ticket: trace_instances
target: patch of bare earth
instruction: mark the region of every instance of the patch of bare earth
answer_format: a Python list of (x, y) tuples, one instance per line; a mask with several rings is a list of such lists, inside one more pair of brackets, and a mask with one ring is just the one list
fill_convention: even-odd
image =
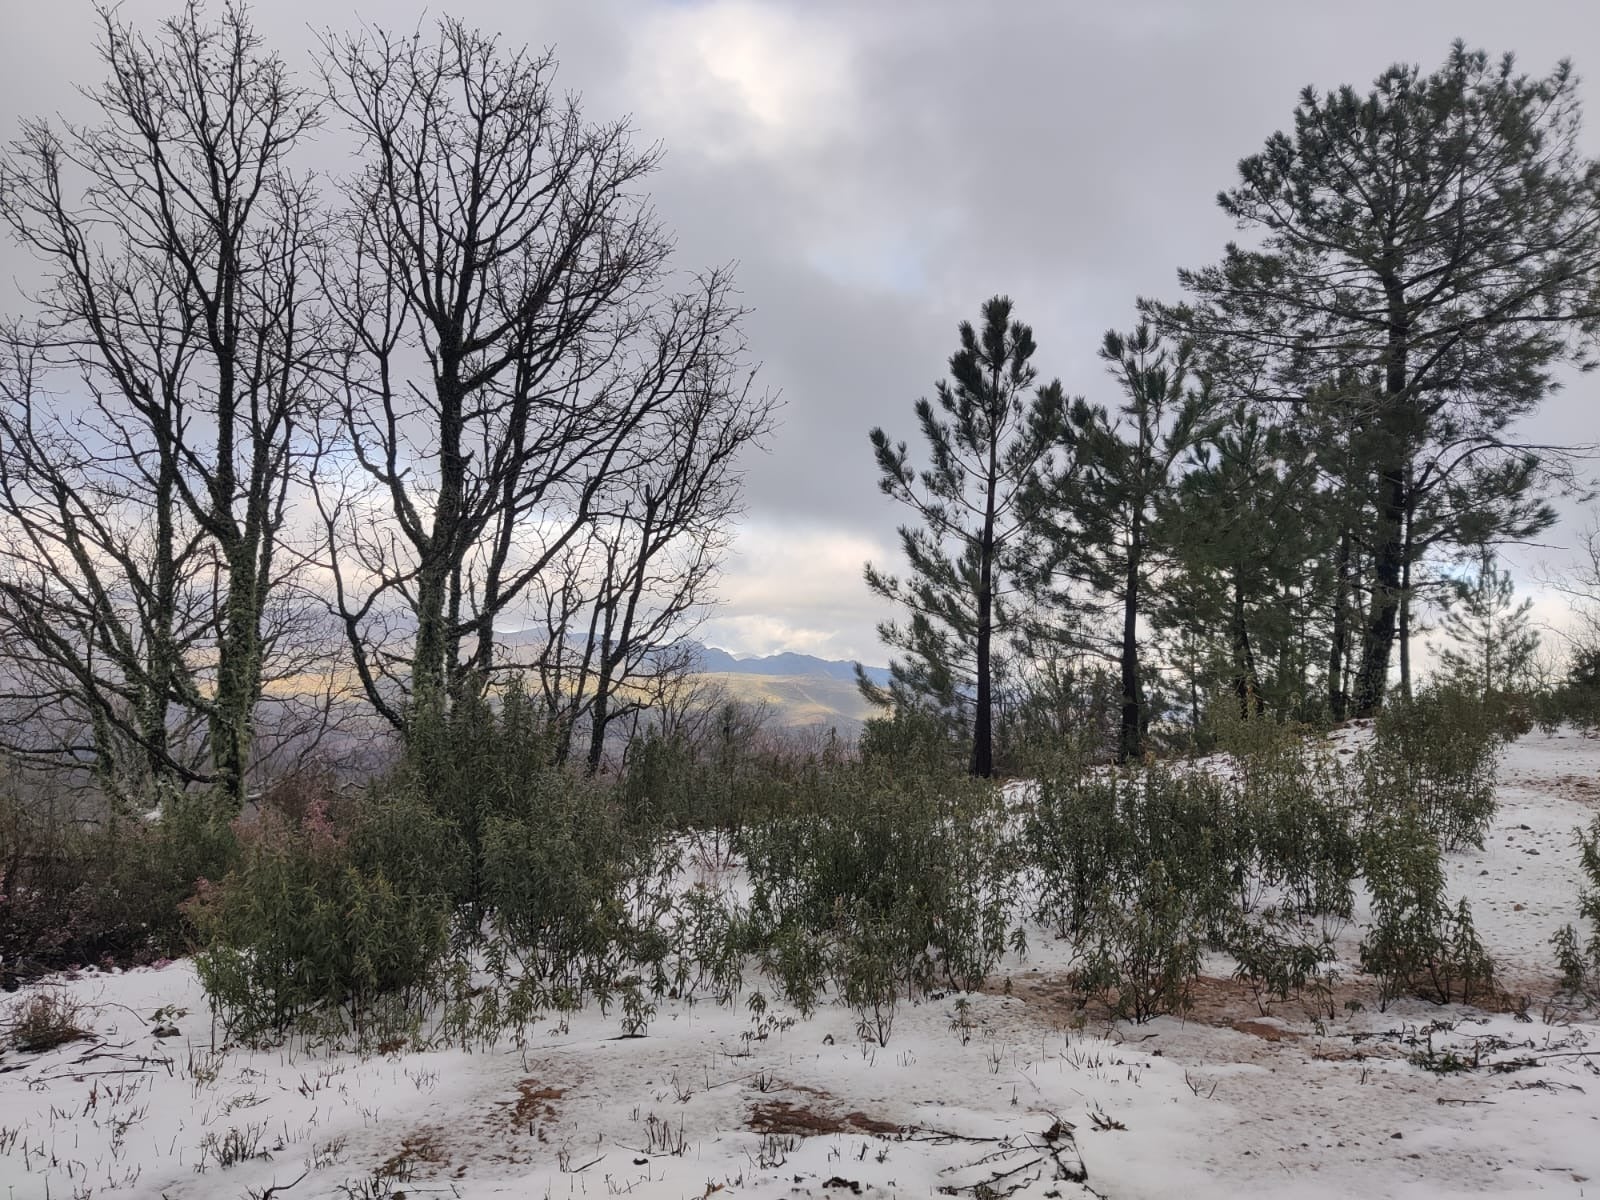
[(565, 1097), (567, 1089), (544, 1085), (534, 1078), (526, 1078), (517, 1083), (517, 1099), (496, 1102), (501, 1106), (509, 1107), (508, 1124), (515, 1130), (525, 1129), (541, 1141), (547, 1141), (546, 1129), (556, 1121), (558, 1116), (555, 1103)]
[(420, 1166), (428, 1176), (435, 1174), (450, 1162), (450, 1156), (444, 1147), (438, 1130), (424, 1128), (415, 1131), (402, 1139), (400, 1149), (376, 1169), (374, 1174), (377, 1178), (404, 1182), (416, 1177)]
[(892, 1136), (903, 1133), (903, 1126), (855, 1111), (840, 1115), (829, 1112), (811, 1102), (798, 1103), (780, 1100), (757, 1103), (752, 1109), (747, 1122), (749, 1129), (762, 1134), (809, 1136), (849, 1133)]
[[(1191, 983), (1188, 1008), (1175, 1017), (1219, 1028), (1230, 1028), (1272, 1042), (1302, 1038), (1307, 1030), (1356, 1010), (1377, 1011), (1382, 1007), (1379, 981), (1367, 975), (1346, 975), (1320, 991), (1309, 991), (1283, 1000), (1258, 990), (1247, 982), (1228, 977), (1200, 976)], [(1112, 1014), (1103, 1003), (1081, 996), (1069, 972), (1014, 977), (984, 986), (990, 994), (1007, 994), (1024, 1002), (1034, 1017), (1055, 1028), (1113, 1023)], [(1486, 1012), (1513, 1013), (1527, 1011), (1530, 996), (1550, 990), (1549, 981), (1508, 975), (1491, 995), (1475, 997), (1471, 1006)]]
[(1549, 794), (1588, 806), (1593, 806), (1600, 802), (1600, 782), (1591, 777), (1574, 774), (1553, 774), (1514, 770), (1501, 773), (1499, 782), (1502, 787), (1515, 787)]

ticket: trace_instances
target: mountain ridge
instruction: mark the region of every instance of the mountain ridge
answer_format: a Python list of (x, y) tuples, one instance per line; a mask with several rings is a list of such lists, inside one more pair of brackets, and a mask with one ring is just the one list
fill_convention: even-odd
[[(855, 682), (855, 662), (848, 660), (827, 660), (814, 655), (791, 651), (784, 651), (762, 656), (738, 656), (720, 648), (702, 645), (698, 650), (697, 670), (704, 673), (797, 677), (818, 676), (848, 682)], [(888, 668), (867, 666), (863, 668), (870, 681), (881, 686), (889, 682)]]

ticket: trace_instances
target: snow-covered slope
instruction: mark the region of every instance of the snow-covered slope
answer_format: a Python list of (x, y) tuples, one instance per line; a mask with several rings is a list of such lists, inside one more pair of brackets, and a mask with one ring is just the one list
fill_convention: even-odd
[[(853, 1012), (831, 1007), (792, 1025), (776, 1004), (765, 1013), (664, 1001), (645, 1038), (618, 1038), (616, 1017), (593, 1012), (531, 1030), (526, 1045), (360, 1059), (292, 1046), (265, 1052), (215, 1049), (204, 998), (188, 964), (43, 983), (80, 1003), (95, 1036), (37, 1055), (8, 1051), (0, 1061), (0, 1197), (424, 1197), (981, 1195), (1147, 1197), (1430, 1197), (1464, 1195), (1600, 1196), (1600, 1021), (1555, 1004), (1550, 932), (1576, 917), (1578, 874), (1571, 834), (1600, 801), (1600, 744), (1571, 734), (1534, 735), (1510, 747), (1502, 767), (1501, 808), (1485, 850), (1451, 857), (1452, 886), (1471, 900), (1480, 933), (1526, 1012), (1494, 1014), (1405, 1000), (1379, 1012), (1369, 983), (1351, 975), (1335, 995), (1334, 1014), (1292, 1001), (1262, 1015), (1244, 989), (1223, 978), (1203, 979), (1192, 1018), (1077, 1030), (1060, 981), (1065, 950), (1037, 930), (1028, 960), (1007, 960), (990, 993), (901, 1007), (887, 1048), (859, 1040)], [(1411, 1061), (1431, 1049), (1435, 1060), (1469, 1067), (1439, 1075)], [(1359, 930), (1350, 930), (1342, 956), (1351, 963)]]

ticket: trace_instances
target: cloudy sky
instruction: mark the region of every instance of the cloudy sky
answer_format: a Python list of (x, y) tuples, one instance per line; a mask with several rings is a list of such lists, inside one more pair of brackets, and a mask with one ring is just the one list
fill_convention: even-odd
[[(1130, 323), (1138, 295), (1174, 296), (1176, 267), (1211, 261), (1232, 232), (1212, 198), (1232, 181), (1234, 164), (1288, 122), (1299, 88), (1366, 82), (1394, 60), (1437, 66), (1454, 37), (1496, 53), (1514, 49), (1526, 70), (1543, 73), (1563, 56), (1600, 81), (1600, 5), (1591, 0), (1346, 0), (1333, 4), (1280, 0), (958, 3), (953, 0), (437, 0), (431, 4), (515, 42), (554, 48), (563, 81), (596, 119), (631, 114), (642, 138), (662, 141), (669, 151), (652, 191), (686, 268), (735, 261), (763, 380), (784, 395), (783, 423), (768, 452), (748, 461), (748, 511), (706, 640), (746, 653), (789, 649), (881, 661), (872, 626), (884, 615), (860, 582), (865, 558), (891, 563), (897, 512), (878, 492), (865, 433), (875, 424), (909, 437), (912, 405), (940, 377), (960, 322), (995, 292), (1009, 293), (1038, 338), (1040, 372), (1095, 400), (1114, 398), (1093, 353), (1104, 329)], [(20, 115), (83, 111), (72, 85), (98, 79), (88, 1), (10, 2), (0, 43), (0, 121), (9, 134)], [(426, 17), (414, 0), (258, 0), (256, 23), (292, 64), (303, 65), (318, 29), (368, 23), (409, 30)], [(1595, 440), (1596, 379), (1573, 381), (1531, 427), (1541, 440)], [(1575, 512), (1543, 547), (1514, 556), (1526, 580), (1580, 533), (1585, 516)], [(140, 23), (170, 14), (179, 0), (123, 0), (121, 14)], [(1600, 84), (1586, 83), (1588, 152), (1600, 154)], [(3, 286), (28, 268), (14, 251), (2, 250)]]

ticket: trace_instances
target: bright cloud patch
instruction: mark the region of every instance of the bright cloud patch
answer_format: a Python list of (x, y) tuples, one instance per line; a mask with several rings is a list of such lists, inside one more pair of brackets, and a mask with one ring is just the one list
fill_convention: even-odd
[(802, 10), (790, 12), (737, 0), (716, 0), (710, 3), (677, 6), (657, 11), (634, 43), (636, 76), (641, 80), (641, 108), (650, 111), (652, 127), (662, 127), (669, 143), (717, 158), (738, 157), (751, 151), (774, 155), (813, 146), (837, 135), (847, 122), (853, 99), (849, 45), (839, 32)]
[(862, 583), (862, 566), (867, 560), (888, 561), (886, 548), (859, 534), (831, 529), (801, 527), (754, 521), (742, 530), (727, 565), (720, 593), (723, 603), (701, 633), (702, 640), (737, 653), (764, 654), (788, 649), (829, 658), (857, 658), (874, 664), (886, 656), (873, 631), (883, 612)]

